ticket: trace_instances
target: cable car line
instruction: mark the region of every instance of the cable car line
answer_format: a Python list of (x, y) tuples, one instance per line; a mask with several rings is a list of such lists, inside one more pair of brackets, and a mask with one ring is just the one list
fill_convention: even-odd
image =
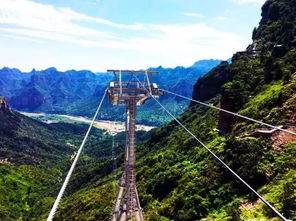
[(279, 130), (284, 132), (289, 133), (296, 136), (296, 132), (295, 132), (281, 128), (281, 127), (274, 126), (270, 124), (254, 119), (243, 115), (226, 110), (209, 104), (193, 99), (176, 93), (164, 89), (160, 89), (163, 91), (170, 94), (186, 99), (202, 105), (218, 110), (235, 116), (251, 121), (261, 124), (274, 129)]
[(47, 219), (47, 221), (52, 221), (62, 197), (68, 184), (75, 167), (78, 160), (80, 156), (82, 150), (84, 146), (92, 128), (94, 123), (101, 108), (102, 104), (107, 92), (107, 89), (106, 89), (102, 98), (96, 111), (91, 123), (85, 136), (77, 153), (74, 160), (66, 177), (58, 195), (55, 201)]
[(239, 180), (247, 187), (256, 195), (257, 195), (260, 200), (264, 203), (279, 217), (283, 220), (286, 221), (288, 221), (288, 219), (287, 219), (276, 209), (266, 200), (254, 189), (243, 179), (234, 171), (222, 160), (213, 152), (198, 138), (185, 126), (169, 111), (156, 99), (151, 95), (151, 96), (167, 113), (187, 132), (204, 147), (211, 155), (215, 158), (227, 169)]
[[(207, 152), (211, 155), (221, 164), (236, 178), (242, 183), (250, 190), (268, 207), (279, 217), (285, 221), (289, 221), (262, 196), (254, 189), (242, 178), (234, 171), (218, 156), (210, 149), (196, 136), (175, 116), (155, 98), (158, 96), (153, 95), (151, 86), (147, 70), (144, 74), (145, 74), (147, 83), (141, 83), (137, 76), (135, 74), (134, 76), (137, 80), (139, 82), (138, 87), (145, 89), (148, 93), (147, 94), (147, 98), (152, 97), (161, 107), (170, 116), (188, 133), (203, 147), (207, 150)], [(92, 128), (94, 124), (103, 102), (108, 91), (108, 87), (104, 93), (99, 104), (91, 123), (78, 151), (65, 179), (63, 184), (55, 201), (47, 219), (47, 221), (52, 221), (60, 202), (62, 197), (69, 182), (78, 160)], [(274, 129), (289, 133), (296, 136), (295, 132), (277, 127), (267, 123), (236, 113), (196, 100), (164, 89), (160, 89), (156, 88), (163, 94), (165, 92), (191, 101), (235, 116), (258, 123)], [(115, 138), (113, 134), (112, 139), (112, 147), (111, 151), (113, 163), (113, 172), (115, 173), (114, 177), (116, 180), (116, 162), (117, 156), (115, 148), (119, 145), (115, 145)], [(119, 71), (119, 77), (120, 95), (122, 95), (122, 86), (121, 71)], [(135, 189), (135, 201), (139, 203), (138, 194), (136, 188)], [(144, 220), (143, 217), (138, 218), (138, 220)], [(132, 79), (127, 83), (128, 85)], [(153, 86), (153, 90), (155, 90), (154, 85)], [(142, 211), (139, 204), (140, 211)]]

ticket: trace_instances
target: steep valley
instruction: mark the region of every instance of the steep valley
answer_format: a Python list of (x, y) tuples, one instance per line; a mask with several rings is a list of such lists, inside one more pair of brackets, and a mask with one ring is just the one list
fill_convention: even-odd
[[(146, 220), (159, 221), (232, 220), (279, 221), (279, 217), (273, 212), (203, 148), (188, 132), (175, 121), (170, 121), (165, 124), (148, 132), (138, 131), (137, 135), (136, 178), (140, 201)], [(262, 8), (262, 19), (253, 32), (253, 41), (245, 51), (235, 53), (230, 62), (225, 61), (197, 80), (193, 87), (192, 98), (276, 126), (296, 133), (296, 0), (267, 0)], [(8, 108), (0, 109), (0, 220), (45, 220), (88, 126), (82, 124), (56, 123), (46, 124), (22, 115)], [(258, 129), (269, 130), (267, 127), (196, 103), (192, 101), (178, 119), (212, 151), (288, 219), (296, 221), (296, 136), (277, 130), (266, 134), (258, 133)], [(56, 214), (54, 220), (110, 220), (119, 178), (122, 174), (123, 152), (125, 145), (125, 133), (118, 133), (114, 138), (103, 130), (94, 129), (75, 170)], [(111, 159), (113, 138), (116, 142), (116, 162)], [(94, 100), (90, 99), (84, 110), (88, 110)], [(14, 83), (22, 86), (28, 79)], [(158, 111), (160, 117), (164, 117), (165, 111)], [(183, 95), (190, 96), (186, 90)], [(156, 120), (150, 118), (150, 123)], [(167, 115), (165, 119), (172, 119)]]
[[(32, 119), (13, 111), (0, 109), (1, 126), (0, 149), (1, 153), (0, 164), (0, 220), (45, 220), (67, 170), (76, 152), (87, 129), (87, 125), (83, 124), (58, 123), (46, 124)], [(101, 130), (93, 129), (89, 141), (85, 148), (84, 156), (80, 160), (77, 170), (78, 181), (73, 178), (72, 186), (68, 190), (69, 192), (77, 190), (91, 179), (91, 176), (82, 177), (79, 170), (82, 170), (85, 175), (89, 169), (93, 174), (93, 178), (97, 179), (106, 175), (112, 172), (112, 163), (110, 159), (111, 154), (111, 145), (112, 141), (111, 136)], [(124, 139), (122, 134), (116, 135), (118, 151), (120, 153), (123, 147)]]

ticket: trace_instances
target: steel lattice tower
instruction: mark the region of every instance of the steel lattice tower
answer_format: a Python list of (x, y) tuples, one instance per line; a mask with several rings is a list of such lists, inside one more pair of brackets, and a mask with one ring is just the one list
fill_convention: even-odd
[[(141, 208), (136, 186), (135, 162), (136, 160), (135, 154), (136, 150), (136, 107), (141, 105), (152, 96), (157, 98), (165, 93), (159, 89), (155, 83), (150, 83), (150, 79), (151, 74), (155, 74), (158, 72), (141, 70), (140, 71), (124, 70), (108, 70), (108, 72), (114, 72), (115, 81), (110, 83), (110, 86), (108, 90), (109, 102), (114, 105), (125, 104), (126, 106), (126, 141), (124, 165), (124, 169), (123, 174), (120, 180), (118, 194), (115, 200), (112, 217), (112, 221), (123, 221), (130, 220), (143, 221), (144, 219), (142, 208)], [(130, 81), (122, 81), (122, 74), (127, 75), (131, 75)], [(138, 75), (141, 74), (145, 76), (145, 81), (142, 82), (134, 75)]]

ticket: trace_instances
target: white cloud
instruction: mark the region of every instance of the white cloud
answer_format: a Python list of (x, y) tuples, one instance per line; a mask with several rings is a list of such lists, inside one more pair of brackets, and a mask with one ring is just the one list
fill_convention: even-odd
[(251, 3), (262, 4), (267, 0), (230, 0), (237, 3), (243, 3), (241, 4), (247, 3)]
[[(24, 37), (16, 35), (8, 34), (0, 34), (0, 36), (1, 36), (14, 39), (18, 40), (29, 41), (36, 43), (44, 43), (44, 42), (40, 40), (34, 39), (28, 37)], [(14, 34), (16, 33), (14, 32), (13, 32)]]
[(228, 19), (228, 18), (223, 16), (219, 16), (215, 18), (218, 20), (223, 21), (224, 21)]
[[(232, 33), (221, 31), (210, 27), (204, 24), (189, 24), (185, 25), (183, 24), (181, 25), (149, 25), (149, 28), (158, 34), (158, 38), (134, 38), (130, 40), (135, 43), (144, 50), (146, 51), (150, 50), (152, 52), (156, 50), (168, 53), (168, 54), (181, 53), (186, 56), (190, 56), (194, 57), (199, 54), (205, 57), (213, 57), (216, 53), (217, 57), (226, 57), (231, 55), (235, 47), (242, 47), (242, 39), (238, 36)], [(214, 54), (213, 51), (217, 51)]]
[(42, 4), (27, 0), (1, 0), (0, 9), (0, 23), (5, 24), (11, 24), (28, 28), (52, 32), (57, 32), (65, 34), (78, 35), (91, 35), (99, 37), (111, 37), (108, 33), (81, 26), (82, 25), (75, 24), (75, 21), (82, 21), (98, 23), (104, 25), (116, 28), (136, 30), (142, 29), (141, 25), (137, 24), (133, 25), (128, 25), (116, 23), (105, 19), (100, 18), (92, 17), (79, 13), (67, 8), (57, 8), (50, 5)]
[(185, 13), (184, 14), (184, 15), (190, 17), (203, 18), (206, 16), (200, 13), (187, 12)]
[(113, 22), (105, 19), (93, 17), (82, 14), (76, 12), (71, 9), (67, 8), (62, 8), (58, 10), (63, 13), (66, 17), (67, 15), (68, 20), (77, 20), (82, 21), (95, 22), (101, 24), (107, 25), (116, 28), (126, 29), (135, 30), (142, 30), (143, 28), (143, 26), (141, 24), (127, 25)]
[[(248, 41), (230, 32), (222, 31), (204, 24), (170, 24), (166, 25), (158, 24), (135, 24), (129, 25), (117, 23), (105, 19), (93, 17), (79, 13), (68, 8), (59, 8), (26, 0), (1, 0), (0, 9), (0, 34), (7, 37), (12, 36), (21, 40), (29, 39), (43, 42), (46, 41), (54, 41), (77, 45), (85, 47), (94, 48), (110, 49), (110, 51), (120, 51), (121, 56), (119, 59), (114, 55), (113, 61), (116, 57), (118, 65), (120, 59), (125, 60), (126, 67), (131, 58), (142, 64), (145, 57), (148, 64), (161, 64), (165, 66), (172, 66), (176, 64), (189, 65), (198, 59), (211, 58), (229, 58), (235, 51), (244, 49), (247, 45)], [(100, 29), (93, 29), (81, 24), (85, 24), (92, 23), (99, 24)], [(188, 12), (186, 16), (200, 17), (204, 15)], [(123, 37), (120, 32), (113, 29), (123, 29), (128, 33)], [(140, 53), (143, 57), (142, 61), (139, 57)], [(1, 23), (6, 25), (1, 27)], [(83, 22), (78, 24), (74, 22)]]

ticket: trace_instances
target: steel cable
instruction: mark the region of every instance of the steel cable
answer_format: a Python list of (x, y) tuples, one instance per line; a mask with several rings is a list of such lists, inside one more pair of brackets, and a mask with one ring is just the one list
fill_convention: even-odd
[[(260, 200), (264, 203), (279, 217), (283, 220), (285, 221), (289, 221), (266, 200), (255, 190), (243, 179), (235, 172), (222, 160), (213, 152), (198, 138), (186, 127), (169, 111), (149, 92), (147, 88), (145, 88), (150, 95), (166, 112), (187, 132), (204, 147), (211, 155), (215, 158), (227, 169), (239, 180), (247, 187), (256, 195), (257, 195)], [(166, 92), (168, 91), (164, 90), (162, 91), (166, 91)]]
[(96, 111), (91, 123), (85, 136), (77, 153), (74, 160), (66, 177), (63, 184), (55, 201), (47, 219), (47, 221), (52, 221), (62, 197), (68, 184), (75, 167), (80, 155), (83, 148), (89, 135), (101, 107), (104, 99), (106, 95), (107, 91), (107, 89), (106, 89), (102, 98)]
[(170, 94), (181, 97), (182, 98), (189, 100), (202, 105), (218, 110), (235, 116), (251, 121), (258, 123), (262, 125), (264, 125), (271, 128), (295, 135), (296, 135), (296, 133), (295, 132), (284, 129), (280, 128), (282, 127), (277, 127), (270, 124), (266, 123), (263, 122), (246, 116), (236, 113), (220, 108), (203, 102), (192, 99), (193, 98), (186, 97), (182, 95), (176, 94), (178, 93), (171, 92), (167, 90), (163, 89), (160, 89), (163, 91)]
[(255, 190), (244, 180), (237, 174), (222, 160), (213, 152), (198, 138), (188, 129), (172, 114), (155, 98), (154, 98), (152, 94), (150, 94), (153, 99), (172, 117), (180, 126), (182, 126), (185, 131), (186, 131), (196, 140), (213, 156), (226, 168), (238, 179), (246, 186), (255, 194), (260, 198), (260, 200), (266, 204), (273, 212), (283, 220), (287, 221), (289, 219), (287, 219), (279, 212), (267, 201)]

